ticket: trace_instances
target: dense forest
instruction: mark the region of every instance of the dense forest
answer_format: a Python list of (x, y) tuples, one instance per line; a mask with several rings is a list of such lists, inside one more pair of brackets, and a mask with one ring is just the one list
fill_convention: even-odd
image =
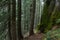
[(60, 0), (0, 0), (0, 40), (60, 40)]

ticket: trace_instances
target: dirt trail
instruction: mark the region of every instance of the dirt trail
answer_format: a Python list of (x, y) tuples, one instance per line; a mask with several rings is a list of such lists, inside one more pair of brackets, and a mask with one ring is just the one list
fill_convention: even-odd
[(41, 34), (35, 34), (31, 36), (30, 36), (27, 38), (23, 40), (42, 40), (44, 35), (45, 34), (39, 33)]

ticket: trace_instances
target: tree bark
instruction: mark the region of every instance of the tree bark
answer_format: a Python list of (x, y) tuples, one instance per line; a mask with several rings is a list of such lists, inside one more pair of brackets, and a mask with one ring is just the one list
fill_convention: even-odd
[(8, 2), (8, 11), (9, 15), (8, 20), (8, 28), (9, 36), (9, 40), (12, 40), (11, 33), (11, 28), (10, 30), (11, 24), (11, 4), (10, 6), (11, 1), (9, 0), (8, 0), (9, 4)]
[(18, 12), (17, 16), (18, 14), (17, 18), (17, 22), (18, 34), (18, 40), (22, 40), (23, 38), (22, 32), (21, 29), (21, 0), (18, 0)]
[(36, 4), (36, 0), (31, 0), (33, 1), (30, 7), (31, 9), (30, 8), (31, 15), (31, 19), (30, 26), (30, 30), (29, 35), (33, 35), (34, 34), (33, 30), (34, 26), (34, 22), (35, 14)]
[(11, 28), (10, 26), (11, 30), (11, 34), (12, 40), (17, 40), (16, 33), (16, 0), (11, 0)]
[(54, 12), (56, 0), (52, 0), (48, 8), (48, 15), (46, 16), (48, 16), (47, 20), (49, 18), (48, 26), (46, 27), (45, 31), (47, 31), (51, 29), (52, 28), (53, 20), (53, 14), (52, 16), (53, 12), (52, 14), (53, 10)]
[(50, 27), (48, 27), (50, 20), (50, 18), (55, 6), (55, 0), (49, 0), (51, 1), (47, 0), (46, 1), (44, 7), (42, 16), (41, 20), (40, 31), (41, 32), (43, 33), (48, 32), (46, 31), (50, 29)]

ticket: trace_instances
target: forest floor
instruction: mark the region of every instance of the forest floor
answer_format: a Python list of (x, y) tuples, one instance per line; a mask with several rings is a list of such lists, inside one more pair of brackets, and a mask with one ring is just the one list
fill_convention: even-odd
[[(41, 33), (37, 33), (35, 34), (30, 36), (24, 39), (25, 40), (43, 40), (45, 36), (45, 34)], [(52, 30), (58, 29), (57, 28), (58, 26), (53, 26)]]
[(44, 34), (42, 33), (37, 33), (39, 34), (34, 34), (34, 35), (27, 37), (29, 38), (23, 39), (26, 40), (43, 40)]

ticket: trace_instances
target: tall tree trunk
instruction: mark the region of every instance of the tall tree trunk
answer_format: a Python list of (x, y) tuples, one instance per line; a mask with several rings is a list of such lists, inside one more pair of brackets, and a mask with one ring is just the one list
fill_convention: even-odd
[(48, 26), (46, 27), (45, 31), (47, 31), (51, 29), (52, 27), (53, 21), (53, 17), (54, 13), (53, 13), (55, 9), (55, 6), (56, 0), (52, 0), (49, 6), (48, 11), (48, 15), (47, 15), (49, 18)]
[(9, 15), (8, 22), (8, 28), (9, 36), (9, 40), (12, 40), (11, 33), (11, 28), (10, 30), (11, 24), (11, 4), (10, 6), (11, 1), (9, 0), (8, 0), (9, 4), (8, 2), (8, 11)]
[(21, 0), (18, 0), (18, 11), (17, 18), (17, 22), (18, 34), (18, 40), (22, 40), (23, 38), (21, 28)]
[(30, 7), (31, 9), (30, 10), (31, 14), (31, 18), (30, 27), (30, 33), (29, 31), (30, 34), (28, 35), (33, 35), (34, 34), (33, 30), (34, 26), (34, 20), (35, 14), (36, 4), (36, 0), (31, 0), (33, 1)]
[(16, 33), (16, 0), (11, 0), (11, 34), (12, 40), (17, 40)]
[(50, 17), (52, 13), (55, 6), (55, 0), (46, 0), (44, 7), (42, 16), (41, 20), (40, 31), (40, 32), (45, 33), (43, 32), (47, 32), (47, 27), (49, 31), (50, 28), (48, 26), (50, 21)]

